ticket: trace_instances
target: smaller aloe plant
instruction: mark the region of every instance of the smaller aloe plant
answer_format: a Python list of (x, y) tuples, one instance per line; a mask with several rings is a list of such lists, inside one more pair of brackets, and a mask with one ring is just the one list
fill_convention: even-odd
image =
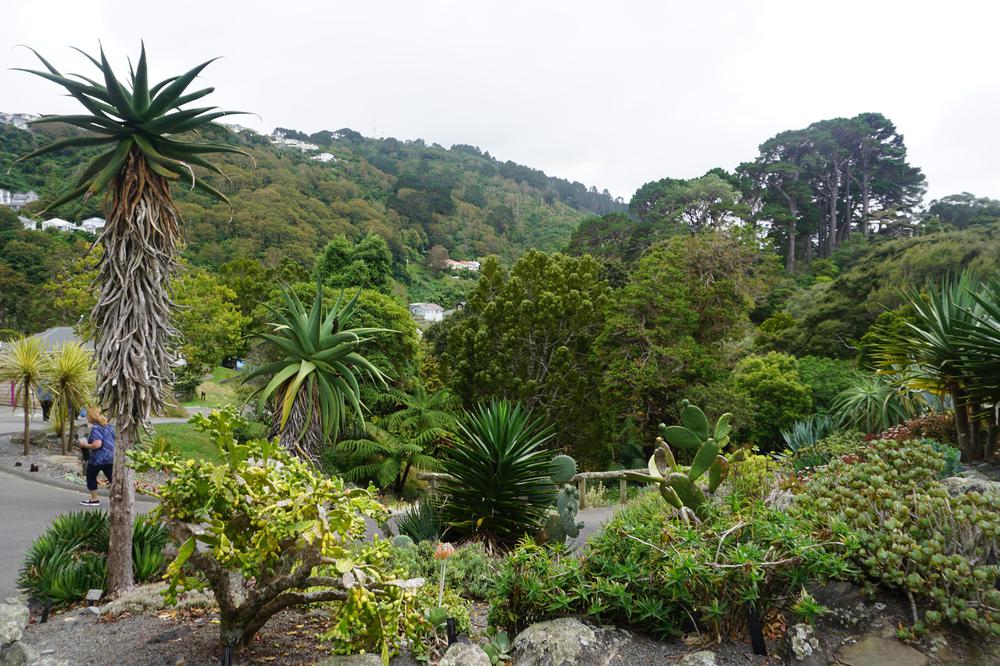
[[(692, 518), (704, 519), (709, 506), (705, 488), (696, 482), (707, 473), (708, 477), (707, 491), (712, 494), (728, 476), (732, 464), (745, 458), (745, 450), (741, 449), (727, 456), (721, 453), (729, 441), (731, 413), (723, 414), (711, 430), (707, 418), (702, 410), (685, 399), (681, 414), (681, 425), (670, 426), (660, 425), (662, 436), (657, 438), (657, 447), (648, 463), (649, 475), (634, 473), (628, 476), (633, 479), (657, 484), (664, 499), (677, 509), (682, 519), (689, 522)], [(678, 448), (696, 451), (692, 464), (688, 467), (678, 465), (670, 445)]]

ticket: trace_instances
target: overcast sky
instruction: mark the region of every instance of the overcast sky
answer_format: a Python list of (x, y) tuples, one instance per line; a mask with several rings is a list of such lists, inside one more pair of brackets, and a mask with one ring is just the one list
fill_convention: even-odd
[[(984, 2), (697, 2), (409, 0), (405, 2), (251, 1), (24, 0), (4, 2), (0, 24), (0, 65), (33, 67), (31, 54), (15, 44), (33, 45), (62, 70), (86, 73), (87, 64), (68, 45), (94, 50), (101, 39), (113, 63), (123, 65), (145, 39), (154, 77), (176, 74), (212, 56), (226, 56), (203, 73), (202, 82), (217, 87), (214, 104), (259, 113), (235, 122), (265, 130), (284, 125), (307, 132), (348, 126), (368, 135), (476, 145), (493, 154), (629, 198), (642, 183), (664, 177), (695, 177), (718, 165), (729, 169), (754, 158), (758, 144), (776, 133), (821, 119), (879, 110), (904, 133), (911, 161), (928, 175), (930, 199), (963, 190), (1000, 199), (1000, 64), (996, 43), (1000, 4)], [(0, 73), (0, 110), (40, 113), (75, 109), (53, 84), (4, 68)]]

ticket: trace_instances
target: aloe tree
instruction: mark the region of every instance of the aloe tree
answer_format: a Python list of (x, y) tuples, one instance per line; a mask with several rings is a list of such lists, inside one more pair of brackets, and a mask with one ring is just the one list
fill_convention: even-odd
[(52, 359), (40, 337), (34, 336), (21, 338), (4, 344), (0, 357), (0, 380), (12, 382), (22, 403), (24, 420), (23, 427), (24, 442), (23, 447), (23, 455), (29, 455), (30, 425), (34, 395), (39, 388), (47, 388), (52, 365)]
[(66, 342), (55, 353), (51, 369), (49, 385), (54, 395), (53, 411), (56, 423), (61, 425), (63, 453), (69, 453), (70, 444), (75, 417), (81, 406), (87, 405), (95, 387), (95, 376), (92, 366), (92, 355), (77, 342)]
[(1000, 417), (995, 406), (1000, 404), (1000, 276), (994, 276), (972, 294), (978, 307), (973, 313), (975, 321), (958, 326), (966, 353), (960, 364), (963, 370), (973, 378), (970, 389), (971, 396), (986, 408), (975, 413), (988, 425), (982, 454), (988, 458), (995, 454), (1000, 433)]
[(279, 436), (283, 446), (307, 459), (315, 459), (328, 439), (336, 440), (341, 429), (352, 414), (360, 425), (364, 423), (359, 379), (366, 377), (374, 383), (386, 387), (386, 378), (380, 370), (359, 352), (371, 335), (391, 331), (379, 328), (347, 328), (357, 306), (358, 294), (344, 302), (342, 295), (328, 311), (324, 306), (322, 284), (318, 282), (316, 296), (308, 310), (290, 287), (282, 288), (284, 307), (270, 310), (275, 319), (270, 325), (271, 332), (256, 335), (281, 358), (254, 369), (246, 375), (246, 382), (259, 377), (266, 377), (269, 383), (255, 392), (262, 408), (271, 399), (273, 416), (272, 436)]
[(151, 413), (164, 408), (164, 388), (171, 378), (170, 342), (175, 333), (170, 321), (171, 307), (169, 284), (177, 262), (181, 218), (171, 196), (170, 184), (177, 181), (227, 201), (225, 196), (195, 172), (196, 166), (221, 174), (220, 169), (205, 159), (206, 154), (226, 152), (247, 154), (231, 146), (189, 140), (187, 135), (230, 113), (211, 107), (180, 108), (213, 93), (213, 87), (187, 93), (187, 89), (211, 61), (150, 86), (144, 46), (127, 82), (118, 79), (102, 49), (98, 59), (80, 51), (98, 69), (97, 80), (76, 74), (64, 75), (36, 52), (44, 70), (21, 69), (57, 84), (84, 107), (86, 114), (43, 116), (34, 123), (63, 123), (83, 130), (82, 134), (53, 142), (17, 160), (25, 160), (68, 148), (94, 146), (108, 148), (90, 163), (69, 191), (46, 205), (48, 210), (78, 197), (88, 198), (106, 191), (104, 202), (107, 224), (97, 240), (103, 251), (98, 264), (98, 301), (92, 313), (97, 359), (97, 398), (117, 427), (114, 480), (111, 486), (111, 536), (108, 583), (109, 593), (119, 594), (133, 585), (131, 547), (134, 489), (127, 455)]

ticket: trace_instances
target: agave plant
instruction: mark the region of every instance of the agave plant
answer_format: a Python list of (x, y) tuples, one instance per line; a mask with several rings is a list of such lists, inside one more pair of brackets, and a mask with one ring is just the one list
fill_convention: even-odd
[(277, 321), (271, 324), (271, 332), (256, 334), (282, 358), (252, 370), (246, 375), (245, 382), (261, 376), (269, 379), (267, 385), (255, 392), (262, 408), (272, 398), (274, 419), (272, 436), (279, 436), (284, 447), (308, 459), (316, 459), (326, 439), (335, 439), (352, 413), (359, 424), (364, 424), (359, 377), (367, 376), (372, 382), (386, 386), (386, 377), (375, 365), (359, 353), (359, 349), (372, 338), (364, 336), (391, 331), (379, 328), (346, 328), (357, 306), (358, 294), (344, 303), (342, 295), (328, 312), (324, 308), (322, 284), (318, 282), (315, 299), (308, 311), (291, 288), (282, 288), (284, 308), (270, 310)]
[(92, 355), (77, 342), (66, 342), (56, 351), (51, 369), (50, 386), (54, 395), (53, 412), (57, 431), (62, 434), (64, 453), (68, 454), (75, 418), (81, 407), (87, 405), (95, 386), (95, 378), (92, 366)]
[(478, 536), (496, 543), (511, 543), (523, 535), (537, 533), (555, 497), (556, 487), (552, 481), (551, 453), (542, 448), (555, 434), (551, 427), (543, 427), (541, 419), (535, 418), (520, 405), (504, 401), (476, 407), (458, 424), (460, 442), (448, 450), (448, 456), (442, 463), (442, 468), (450, 476), (442, 483), (442, 489), (449, 499), (442, 507), (442, 517), (450, 532), (460, 536)]
[(852, 384), (835, 398), (832, 410), (843, 426), (861, 429), (867, 433), (881, 432), (918, 415), (924, 411), (926, 403), (921, 392), (907, 387), (903, 378), (898, 375), (876, 374), (858, 374)]
[(144, 45), (126, 84), (116, 76), (102, 49), (99, 59), (80, 51), (98, 69), (97, 80), (79, 75), (64, 75), (33, 49), (45, 70), (22, 70), (58, 84), (87, 110), (86, 114), (45, 116), (34, 123), (63, 123), (82, 129), (85, 134), (53, 142), (17, 160), (25, 160), (72, 147), (101, 146), (109, 148), (89, 164), (69, 191), (46, 206), (47, 210), (80, 196), (87, 198), (105, 191), (106, 225), (97, 242), (104, 248), (98, 266), (99, 297), (91, 316), (96, 334), (97, 396), (117, 426), (116, 471), (112, 485), (112, 551), (110, 555), (109, 592), (120, 593), (132, 585), (130, 546), (134, 490), (127, 455), (151, 413), (164, 409), (164, 389), (171, 377), (170, 341), (175, 333), (170, 321), (169, 283), (177, 262), (180, 216), (171, 197), (170, 184), (178, 180), (229, 202), (221, 192), (197, 175), (195, 166), (221, 174), (221, 170), (202, 156), (222, 152), (247, 154), (232, 146), (186, 140), (183, 136), (231, 113), (210, 107), (180, 108), (212, 93), (212, 87), (188, 92), (189, 86), (211, 61), (150, 86)]
[(823, 414), (817, 414), (805, 419), (796, 421), (790, 429), (782, 431), (781, 435), (788, 450), (797, 452), (814, 445), (819, 441), (836, 430), (836, 423), (831, 416)]
[(52, 359), (43, 342), (36, 336), (23, 338), (4, 344), (0, 359), (0, 379), (13, 384), (23, 408), (24, 423), (23, 428), (24, 443), (23, 448), (23, 455), (29, 455), (30, 427), (30, 420), (33, 409), (34, 395), (39, 389), (47, 388), (52, 368)]

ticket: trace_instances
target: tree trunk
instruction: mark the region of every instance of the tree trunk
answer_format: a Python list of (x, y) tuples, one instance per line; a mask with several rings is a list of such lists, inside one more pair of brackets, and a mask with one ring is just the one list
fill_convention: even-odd
[(23, 455), (27, 457), (30, 453), (29, 443), (30, 439), (30, 414), (29, 409), (31, 397), (29, 384), (25, 381), (24, 386), (24, 395), (22, 407), (24, 418), (24, 432)]
[[(282, 446), (292, 453), (308, 460), (317, 461), (323, 449), (324, 440), (318, 407), (310, 407), (305, 391), (305, 386), (301, 386), (299, 393), (296, 397), (283, 431), (280, 427), (280, 405), (276, 406), (270, 437), (278, 436)], [(318, 398), (314, 393), (313, 400), (313, 405), (318, 404)]]
[(826, 237), (826, 246), (825, 257), (831, 256), (836, 246), (837, 224), (838, 217), (837, 212), (837, 208), (839, 196), (839, 168), (835, 168), (832, 178), (830, 189), (829, 216)]
[(868, 159), (867, 153), (863, 153), (862, 171), (862, 215), (863, 233), (866, 238), (869, 234), (870, 194), (870, 181)]
[(851, 205), (850, 175), (847, 164), (845, 167), (845, 191), (844, 195), (845, 209), (845, 217), (842, 229), (838, 242), (841, 243), (845, 241), (850, 237), (852, 222), (852, 203)]
[(970, 424), (967, 401), (961, 389), (956, 384), (949, 387), (952, 398), (955, 416), (956, 430), (959, 448), (961, 452), (961, 461), (968, 463), (975, 459), (976, 455), (975, 448), (975, 443), (971, 438)]
[(137, 432), (130, 427), (117, 433), (113, 472), (110, 493), (110, 540), (108, 558), (108, 592), (113, 596), (119, 596), (133, 587), (134, 583), (132, 552), (133, 511), (134, 499), (133, 473), (126, 456), (137, 438)]

